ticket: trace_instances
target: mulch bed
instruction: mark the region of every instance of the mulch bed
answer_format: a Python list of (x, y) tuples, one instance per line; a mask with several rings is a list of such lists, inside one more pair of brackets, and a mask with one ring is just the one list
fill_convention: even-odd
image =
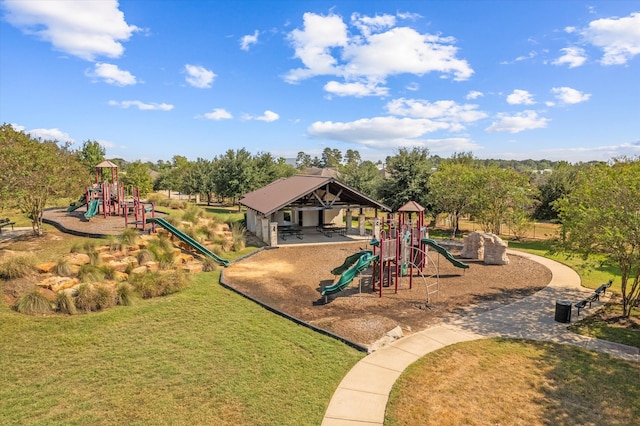
[[(511, 254), (509, 265), (496, 266), (475, 262), (466, 270), (456, 268), (434, 252), (429, 252), (439, 271), (439, 291), (427, 301), (427, 293), (424, 279), (414, 273), (412, 289), (409, 289), (409, 277), (401, 278), (397, 294), (394, 286), (383, 289), (382, 298), (371, 287), (371, 269), (365, 271), (345, 290), (329, 297), (326, 304), (320, 293), (322, 288), (333, 283), (335, 278), (330, 271), (343, 263), (346, 257), (364, 248), (362, 242), (336, 245), (290, 246), (262, 251), (227, 268), (224, 273), (225, 283), (266, 304), (304, 321), (332, 332), (359, 344), (369, 345), (397, 326), (401, 327), (405, 335), (425, 328), (439, 322), (445, 317), (458, 314), (472, 307), (477, 310), (490, 309), (499, 304), (508, 303), (538, 291), (551, 281), (551, 272), (538, 263)], [(435, 268), (429, 268), (424, 275), (435, 275)], [(434, 283), (436, 278), (430, 277), (426, 282)]]

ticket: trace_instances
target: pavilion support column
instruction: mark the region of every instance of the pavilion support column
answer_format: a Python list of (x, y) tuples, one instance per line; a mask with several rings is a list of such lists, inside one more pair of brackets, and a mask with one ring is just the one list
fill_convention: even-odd
[(346, 230), (348, 234), (351, 229), (352, 229), (352, 219), (353, 213), (349, 208), (346, 213)]
[(269, 239), (269, 219), (263, 216), (260, 220), (260, 225), (261, 235), (262, 241), (266, 243), (267, 244), (269, 244), (270, 240)]
[(278, 222), (271, 222), (269, 226), (269, 243), (268, 241), (269, 246), (274, 247), (278, 245)]
[(365, 223), (366, 225), (365, 215), (363, 214), (359, 214), (358, 217), (358, 235), (363, 236), (366, 234), (366, 228)]
[(381, 223), (379, 218), (377, 217), (376, 216), (373, 220), (373, 236), (376, 238), (380, 239), (381, 235)]

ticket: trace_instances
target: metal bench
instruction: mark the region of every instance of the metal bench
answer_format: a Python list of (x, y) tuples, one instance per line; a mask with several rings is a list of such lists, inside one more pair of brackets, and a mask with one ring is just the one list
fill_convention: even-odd
[(2, 228), (7, 226), (11, 226), (12, 231), (14, 228), (15, 222), (13, 222), (8, 218), (4, 218), (6, 219), (0, 219), (0, 235), (2, 232)]

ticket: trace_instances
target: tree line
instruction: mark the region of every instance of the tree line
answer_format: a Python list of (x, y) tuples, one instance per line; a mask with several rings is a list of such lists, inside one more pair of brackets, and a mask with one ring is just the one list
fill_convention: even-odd
[[(126, 184), (137, 186), (143, 195), (152, 191), (173, 190), (188, 194), (201, 194), (208, 202), (225, 200), (234, 203), (243, 195), (281, 178), (302, 172), (309, 167), (334, 168), (343, 183), (383, 203), (395, 211), (407, 201), (416, 201), (425, 207), (431, 216), (444, 213), (451, 217), (452, 233), (456, 235), (459, 217), (466, 215), (475, 218), (487, 232), (498, 233), (501, 224), (507, 223), (516, 231), (533, 219), (553, 220), (562, 225), (563, 234), (558, 246), (564, 250), (585, 254), (600, 253), (621, 268), (624, 313), (627, 318), (640, 296), (640, 158), (622, 158), (604, 162), (570, 164), (566, 162), (549, 163), (550, 172), (540, 173), (543, 163), (525, 163), (519, 169), (511, 167), (509, 162), (495, 162), (477, 159), (469, 152), (457, 153), (448, 158), (432, 156), (426, 148), (401, 148), (381, 164), (363, 160), (357, 150), (348, 150), (343, 157), (341, 150), (326, 148), (320, 158), (312, 158), (303, 152), (299, 153), (293, 165), (268, 153), (251, 154), (243, 148), (229, 151), (210, 160), (199, 158), (194, 162), (176, 154), (171, 161), (159, 161), (155, 164), (111, 159), (124, 170), (122, 179)], [(40, 141), (4, 123), (0, 128), (0, 208), (19, 207), (31, 218), (35, 235), (42, 235), (42, 213), (49, 202), (77, 196), (92, 179), (96, 164), (105, 159), (105, 150), (98, 142), (89, 140), (76, 150), (55, 141)]]

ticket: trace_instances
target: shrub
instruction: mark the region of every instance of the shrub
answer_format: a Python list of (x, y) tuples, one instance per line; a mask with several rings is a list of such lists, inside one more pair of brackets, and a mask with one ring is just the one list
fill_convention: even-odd
[(175, 257), (173, 250), (171, 251), (160, 251), (154, 254), (157, 262), (160, 269), (170, 269), (174, 265)]
[(100, 268), (92, 264), (84, 264), (86, 265), (81, 265), (78, 273), (78, 277), (80, 281), (85, 282), (93, 282), (100, 281), (104, 279), (104, 274)]
[(0, 277), (7, 280), (25, 277), (34, 271), (34, 265), (35, 263), (33, 258), (28, 256), (13, 256), (0, 265)]
[(131, 283), (136, 292), (144, 299), (172, 294), (182, 290), (187, 287), (190, 281), (190, 274), (180, 271), (175, 272), (159, 273), (158, 272), (136, 275), (132, 278)]
[(77, 243), (76, 243), (72, 246), (70, 251), (73, 253), (83, 253), (88, 254), (92, 252), (95, 252), (96, 250), (97, 243), (95, 241), (91, 240), (85, 240), (85, 241)]
[(131, 277), (130, 282), (134, 290), (139, 294), (141, 298), (146, 299), (158, 296), (158, 293), (156, 279), (159, 275), (158, 273), (148, 273), (146, 274), (137, 274)]
[(202, 262), (203, 264), (203, 271), (205, 272), (209, 272), (216, 271), (218, 268), (218, 264), (214, 259), (209, 257), (205, 257)]
[(173, 200), (170, 200), (168, 207), (172, 209), (179, 209), (181, 210), (185, 208), (186, 207), (186, 203), (184, 201), (176, 199), (171, 199)]
[(137, 229), (131, 228), (127, 228), (125, 229), (124, 229), (119, 238), (123, 245), (130, 245), (128, 246), (135, 244), (139, 236), (139, 233)]
[(170, 224), (178, 228), (182, 221), (182, 214), (180, 213), (172, 213), (164, 219)]
[(190, 276), (188, 273), (181, 271), (176, 271), (168, 273), (160, 274), (160, 279), (158, 284), (159, 290), (160, 295), (162, 296), (175, 293), (180, 291), (187, 287), (190, 281)]
[(117, 270), (111, 265), (106, 264), (104, 265), (99, 266), (99, 270), (100, 272), (104, 277), (104, 279), (111, 280), (115, 280), (117, 276)]
[(77, 295), (75, 299), (75, 304), (77, 308), (82, 311), (88, 312), (97, 310), (98, 308), (96, 292), (93, 286), (87, 283), (83, 283), (78, 286), (78, 291)]
[(195, 225), (198, 225), (199, 219), (205, 217), (206, 213), (203, 209), (197, 206), (192, 205), (187, 208), (183, 215), (183, 220), (190, 222)]
[(61, 292), (56, 293), (56, 298), (55, 302), (56, 308), (59, 312), (65, 314), (72, 315), (77, 313), (77, 311), (73, 298), (69, 292), (63, 291), (59, 291)]
[(156, 205), (160, 205), (165, 201), (167, 200), (167, 196), (163, 194), (159, 193), (152, 193), (147, 196), (147, 202), (152, 203)]
[(52, 313), (51, 303), (36, 289), (22, 295), (14, 307), (17, 312), (32, 315), (42, 315)]
[(210, 239), (212, 238), (214, 234), (212, 229), (207, 225), (199, 225), (195, 230), (195, 235), (200, 239)]
[(123, 249), (123, 245), (121, 240), (118, 237), (111, 235), (107, 237), (107, 242), (106, 244), (112, 252), (119, 251)]
[(154, 260), (155, 259), (153, 255), (153, 253), (146, 249), (142, 249), (137, 253), (136, 258), (138, 262), (139, 265), (144, 265)]
[(65, 277), (69, 277), (73, 275), (73, 267), (71, 263), (66, 259), (60, 259), (57, 263), (55, 268), (54, 271), (57, 275)]
[(123, 306), (128, 306), (132, 305), (132, 294), (133, 290), (131, 286), (127, 283), (124, 282), (119, 284), (116, 288), (116, 304)]
[(244, 226), (237, 222), (233, 222), (231, 226), (232, 238), (233, 243), (232, 248), (233, 251), (239, 251), (245, 248), (246, 244), (245, 234), (246, 230)]
[(107, 309), (115, 305), (117, 300), (117, 294), (115, 289), (113, 286), (105, 284), (99, 284), (94, 287), (95, 297), (96, 304), (97, 310), (102, 310)]

